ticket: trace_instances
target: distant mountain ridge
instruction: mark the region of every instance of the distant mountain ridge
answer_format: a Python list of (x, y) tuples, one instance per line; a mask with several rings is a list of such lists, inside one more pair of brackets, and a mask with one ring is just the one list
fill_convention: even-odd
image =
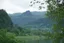
[(27, 16), (32, 16), (32, 14), (29, 10), (23, 13), (22, 14), (22, 15)]
[(53, 23), (52, 22), (50, 19), (46, 18), (45, 13), (47, 12), (33, 12), (27, 11), (23, 13), (20, 13), (12, 14), (12, 16), (10, 16), (14, 24), (17, 24), (19, 26), (28, 28), (32, 27), (30, 28), (47, 28), (51, 27)]
[(31, 12), (28, 10), (28, 11), (21, 13), (17, 13), (9, 14), (9, 16), (17, 16), (21, 15), (19, 16), (24, 15), (29, 15), (27, 16), (31, 15), (40, 16), (45, 17), (45, 15), (46, 11), (40, 12), (37, 11)]

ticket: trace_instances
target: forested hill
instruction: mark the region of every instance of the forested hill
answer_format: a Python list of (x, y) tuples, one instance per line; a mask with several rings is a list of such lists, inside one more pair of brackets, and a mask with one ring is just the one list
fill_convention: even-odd
[(13, 25), (13, 24), (10, 17), (8, 15), (5, 10), (1, 9), (0, 12), (0, 28), (6, 28), (14, 26)]

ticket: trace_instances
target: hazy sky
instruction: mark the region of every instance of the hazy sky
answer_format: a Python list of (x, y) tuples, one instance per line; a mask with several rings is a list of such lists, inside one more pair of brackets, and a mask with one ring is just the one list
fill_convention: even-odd
[[(24, 12), (28, 10), (32, 11), (46, 11), (47, 8), (40, 10), (38, 8), (38, 6), (41, 4), (37, 4), (32, 7), (28, 6), (30, 5), (30, 1), (33, 1), (31, 0), (0, 0), (0, 9), (4, 9), (9, 13), (13, 13), (20, 12)], [(39, 1), (43, 2), (45, 1), (41, 0)], [(46, 7), (46, 3), (45, 5), (42, 5)]]

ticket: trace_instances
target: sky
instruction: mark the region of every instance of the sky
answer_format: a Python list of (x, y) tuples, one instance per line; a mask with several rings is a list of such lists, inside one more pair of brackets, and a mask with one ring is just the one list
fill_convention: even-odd
[[(31, 7), (29, 6), (31, 1), (34, 1), (32, 0), (0, 0), (0, 9), (4, 9), (5, 10), (9, 13), (13, 13), (22, 12), (20, 13), (27, 11), (28, 10), (33, 11), (46, 11), (47, 9), (47, 5), (46, 4), (42, 5), (46, 8), (44, 10), (44, 8), (40, 10), (38, 8), (38, 6), (41, 4), (36, 4)], [(38, 0), (40, 1), (45, 3), (44, 0)]]

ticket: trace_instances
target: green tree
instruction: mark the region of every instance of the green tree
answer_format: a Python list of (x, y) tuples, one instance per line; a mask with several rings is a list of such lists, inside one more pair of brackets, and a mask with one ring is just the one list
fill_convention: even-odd
[(17, 43), (16, 38), (15, 40), (15, 35), (11, 33), (7, 33), (7, 30), (3, 29), (0, 29), (0, 43)]
[[(51, 37), (53, 41), (53, 43), (64, 43), (63, 39), (64, 41), (64, 0), (46, 0), (46, 2), (48, 5), (47, 4), (48, 9), (47, 10), (47, 15), (46, 13), (47, 17), (48, 17), (56, 23), (54, 24), (53, 25), (53, 32), (51, 33)], [(45, 0), (43, 0), (43, 1), (44, 1)], [(32, 2), (31, 1), (31, 3), (32, 3)], [(45, 3), (44, 2), (44, 4), (45, 4)]]
[(63, 38), (64, 40), (64, 6), (62, 2), (61, 5), (58, 1), (54, 0), (49, 0), (46, 2), (50, 5), (48, 5), (47, 16), (55, 22), (56, 22), (53, 26), (53, 32), (52, 36), (53, 40), (53, 43), (64, 43)]

